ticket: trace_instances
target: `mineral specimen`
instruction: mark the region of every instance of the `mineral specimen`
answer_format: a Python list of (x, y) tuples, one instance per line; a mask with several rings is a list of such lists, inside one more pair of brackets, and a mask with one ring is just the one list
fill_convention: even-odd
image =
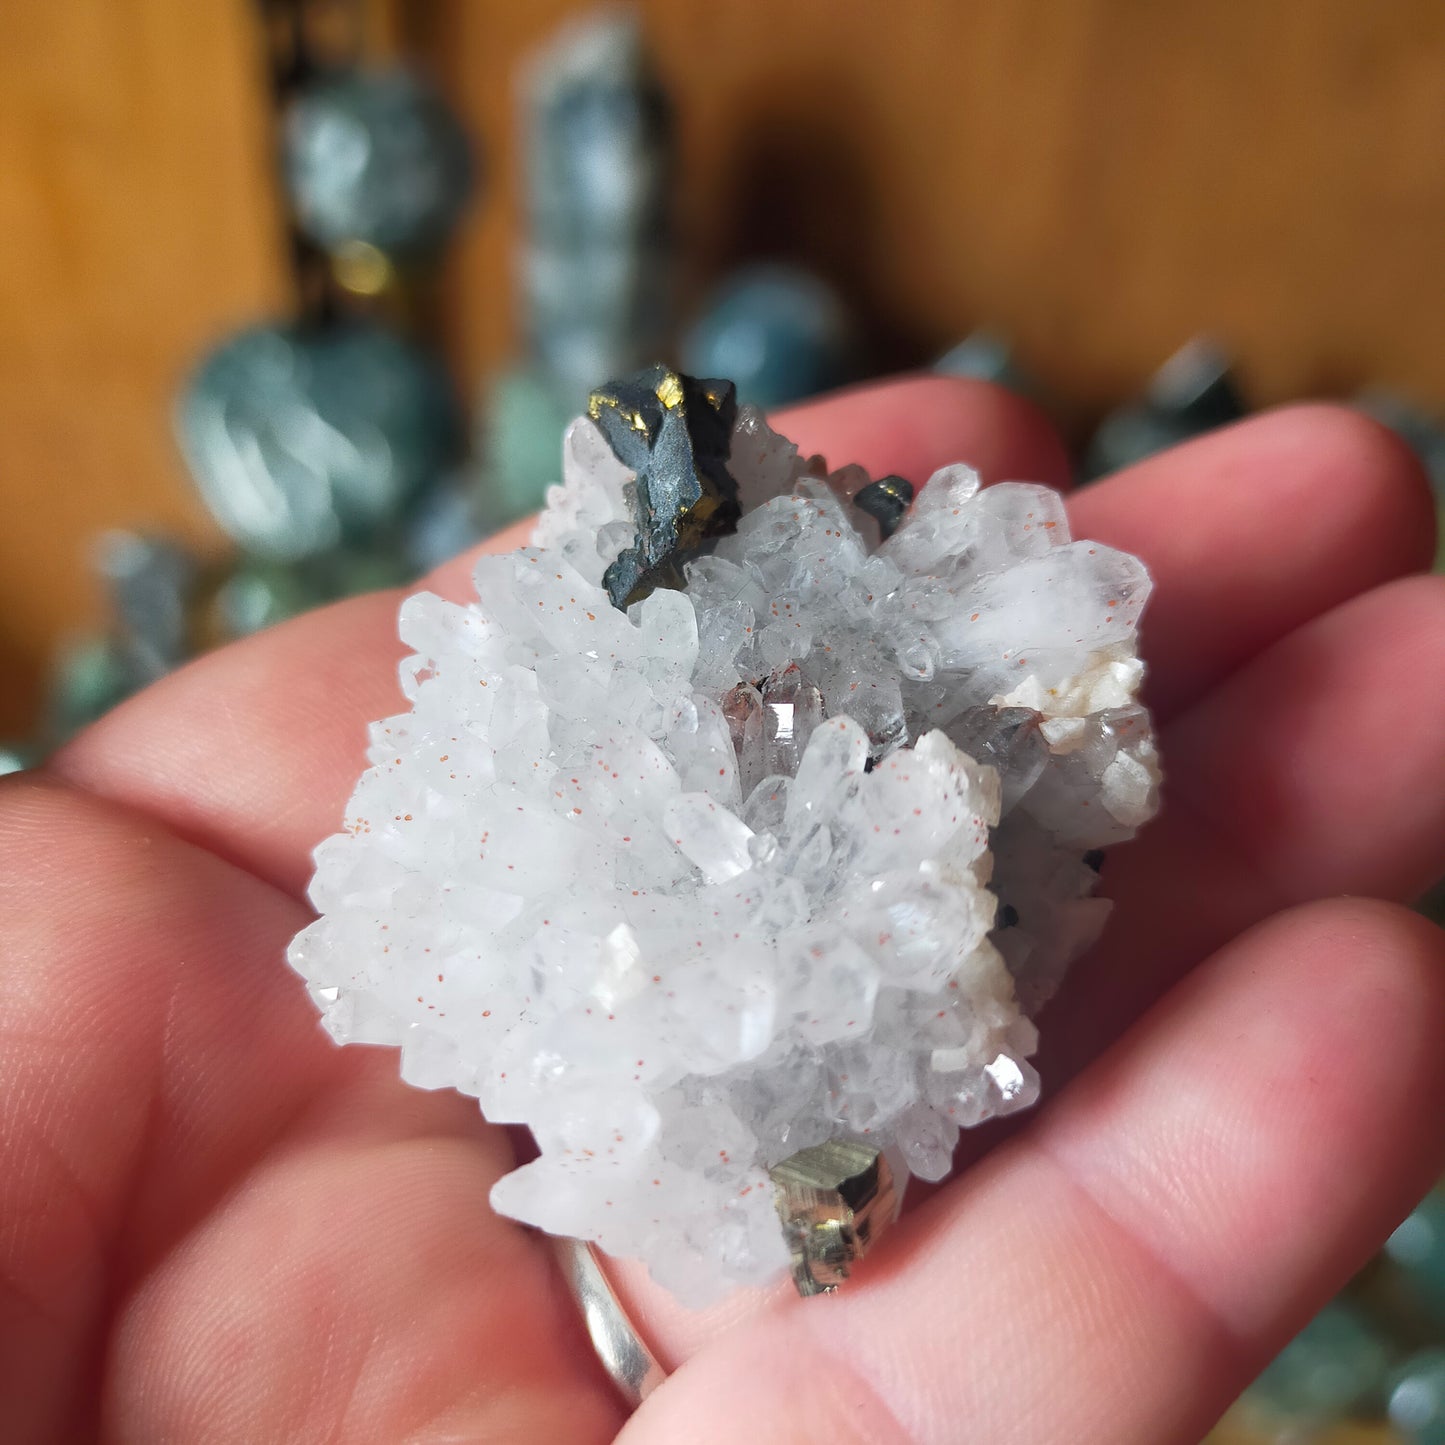
[(653, 471), (671, 488), (678, 476), (645, 440), (659, 416), (641, 408), (638, 432), (580, 417), (564, 439), (564, 483), (552, 490), (530, 549), (478, 561), (471, 604), (420, 594), (402, 607), (407, 712), (380, 722), (341, 833), (320, 845), (312, 897), (320, 915), (290, 952), (336, 1039), (400, 1045), (404, 1078), (475, 1094), (490, 1121), (530, 1125), (540, 1156), (499, 1181), (491, 1196), (498, 1211), (648, 1262), (655, 1276), (689, 1303), (793, 1269), (801, 1288), (830, 1288), (886, 1222), (907, 1179), (946, 1176), (959, 1131), (1036, 1099), (1034, 1014), (1102, 923), (1108, 904), (1094, 897), (1100, 849), (1129, 837), (1155, 810), (1158, 776), (1134, 638), (1149, 579), (1135, 558), (1069, 536), (1061, 498), (1045, 487), (1010, 482), (983, 489), (967, 465), (947, 466), (926, 481), (893, 535), (853, 499), (875, 484), (855, 466), (828, 474), (744, 406), (718, 452), (741, 517), (642, 600), (616, 607), (603, 581), (656, 521)]

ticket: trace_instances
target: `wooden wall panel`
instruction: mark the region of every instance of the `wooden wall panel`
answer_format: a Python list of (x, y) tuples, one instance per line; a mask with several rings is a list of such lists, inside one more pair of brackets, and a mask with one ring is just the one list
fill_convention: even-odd
[(281, 278), (249, 9), (241, 3), (178, 4), (169, 0), (8, 0), (0, 11), (0, 708), (0, 728), (15, 727), (32, 703), (41, 668), (57, 638), (93, 619), (97, 603), (85, 572), (86, 547), (97, 530), (116, 525), (156, 525), (203, 543), (214, 535), (183, 474), (168, 428), (171, 401), (179, 378), (209, 339), (280, 302)]
[[(1445, 8), (1431, 0), (1217, 0), (1205, 5), (1164, 5), (1151, 0), (751, 0), (646, 0), (639, 6), (680, 112), (684, 163), (679, 202), (695, 282), (742, 255), (802, 255), (832, 274), (866, 311), (884, 356), (899, 364), (932, 354), (978, 322), (1000, 327), (1067, 404), (1085, 413), (1124, 395), (1184, 338), (1207, 328), (1237, 349), (1249, 389), (1263, 402), (1375, 378), (1445, 405), (1445, 346), (1440, 345), (1445, 257)], [(514, 318), (504, 288), (517, 194), (508, 74), (516, 59), (582, 6), (559, 0), (509, 6), (439, 0), (411, 11), (414, 47), (428, 55), (494, 151), (490, 208), (469, 233), (453, 268), (450, 336), (456, 355), (473, 376), (506, 351)]]
[[(884, 365), (916, 362), (982, 321), (1006, 330), (1077, 421), (1131, 390), (1181, 339), (1207, 328), (1238, 350), (1246, 385), (1261, 402), (1378, 379), (1445, 408), (1441, 265), (1445, 254), (1445, 9), (1433, 0), (1222, 0), (1188, 6), (1124, 0), (643, 0), (640, 8), (679, 110), (684, 167), (677, 201), (693, 290), (731, 261), (761, 255), (805, 256), (847, 288), (864, 312)], [(52, 641), (91, 613), (81, 565), (87, 538), (106, 524), (166, 525), (196, 539), (209, 536), (169, 438), (169, 409), (176, 382), (209, 337), (278, 305), (284, 293), (250, 0), (9, 0), (0, 10), (0, 731), (17, 724)], [(565, 0), (368, 0), (395, 13), (388, 34), (437, 72), (489, 154), (489, 189), (448, 266), (440, 318), (446, 344), (468, 387), (508, 353), (516, 320), (509, 290), (518, 191), (511, 77), (517, 61), (581, 5)]]

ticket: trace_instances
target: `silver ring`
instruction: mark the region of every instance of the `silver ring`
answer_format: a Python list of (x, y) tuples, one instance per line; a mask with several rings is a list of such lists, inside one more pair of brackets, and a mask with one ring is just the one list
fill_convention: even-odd
[(578, 1303), (596, 1353), (630, 1407), (634, 1408), (667, 1377), (666, 1372), (638, 1333), (604, 1275), (592, 1243), (570, 1238), (558, 1239), (558, 1255), (567, 1284)]

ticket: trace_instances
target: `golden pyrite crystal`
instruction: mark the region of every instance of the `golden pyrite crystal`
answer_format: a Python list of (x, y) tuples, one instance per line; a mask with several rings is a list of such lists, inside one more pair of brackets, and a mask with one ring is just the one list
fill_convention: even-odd
[(854, 1262), (866, 1252), (896, 1216), (901, 1202), (888, 1161), (877, 1148), (856, 1139), (834, 1139), (794, 1154), (771, 1169), (776, 1203), (791, 1254), (793, 1279), (802, 1297), (833, 1292), (848, 1275)]

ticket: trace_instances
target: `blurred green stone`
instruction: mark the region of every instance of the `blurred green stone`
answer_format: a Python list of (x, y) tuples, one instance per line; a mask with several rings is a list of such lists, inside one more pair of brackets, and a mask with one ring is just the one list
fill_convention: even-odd
[(474, 477), (464, 471), (459, 471), (439, 486), (430, 490), (408, 519), (403, 548), (408, 561), (418, 575), (424, 574), (482, 539), (484, 535)]
[(282, 169), (297, 225), (313, 240), (330, 251), (358, 242), (390, 255), (405, 256), (434, 251), (449, 237), (470, 196), (474, 170), (471, 148), (463, 128), (437, 92), (413, 72), (395, 68), (344, 71), (308, 85), (291, 103), (284, 122)]
[(1412, 1445), (1445, 1445), (1445, 1348), (1438, 1347), (1417, 1353), (1395, 1372), (1392, 1378), (1388, 1409), (1390, 1421)]
[(1017, 362), (1011, 344), (1002, 336), (986, 329), (977, 329), (933, 363), (933, 370), (938, 373), (982, 380), (998, 385), (1030, 398), (1037, 399), (1040, 394), (1039, 386)]
[(1385, 1246), (1385, 1253), (1407, 1278), (1412, 1291), (1423, 1305), (1445, 1321), (1445, 1189), (1437, 1188), (1428, 1194), (1391, 1235)]
[(190, 613), (200, 573), (199, 561), (183, 546), (169, 538), (113, 529), (100, 535), (94, 546), (94, 566), (108, 596), (116, 635), (127, 656), (126, 668), (139, 684), (159, 678), (192, 656), (194, 648)]
[(277, 563), (263, 559), (246, 559), (241, 562), (216, 592), (215, 602), (219, 638), (234, 638), (247, 636), (300, 614), (324, 600), (323, 595), (304, 577), (304, 564)]
[(340, 549), (319, 559), (314, 563), (316, 579), (325, 587), (328, 598), (341, 598), (398, 586), (413, 580), (414, 572), (407, 558), (394, 548), (357, 548)]
[(435, 359), (378, 325), (354, 321), (327, 327), (263, 326), (240, 333), (221, 345), (202, 363), (181, 395), (177, 417), (179, 440), (201, 494), (222, 527), (246, 550), (260, 557), (293, 561), (348, 545), (373, 543), (398, 525), (410, 506), (455, 462), (462, 449), (463, 427), (448, 379)]
[(0, 741), (0, 776), (22, 771), (38, 762), (38, 751), (22, 743)]
[(518, 266), (527, 354), (551, 376), (565, 381), (583, 401), (590, 385), (656, 360), (671, 327), (674, 251), (669, 211), (674, 180), (672, 109), (644, 47), (641, 18), (627, 9), (601, 10), (567, 22), (520, 74), (518, 130), (524, 140), (521, 198), (526, 230)]
[(1367, 1320), (1349, 1305), (1337, 1301), (1325, 1307), (1285, 1348), (1247, 1390), (1245, 1399), (1252, 1410), (1260, 1413), (1314, 1426), (1327, 1424), (1352, 1414), (1367, 1413), (1382, 1400), (1388, 1362), (1388, 1350)]
[(1359, 408), (1394, 431), (1415, 453), (1426, 473), (1438, 500), (1445, 506), (1445, 417), (1428, 411), (1396, 393), (1383, 389), (1372, 389), (1364, 392), (1356, 399)]
[(123, 644), (110, 635), (83, 639), (63, 649), (55, 664), (47, 707), (47, 731), (59, 742), (96, 720), (139, 689), (146, 679), (138, 677), (133, 670)]
[(498, 373), (486, 391), (480, 412), (478, 446), (481, 463), (477, 502), (478, 522), (488, 532), (533, 513), (543, 505), (547, 487), (561, 480), (562, 437), (569, 422), (584, 411), (588, 398), (539, 368), (515, 367)]
[(838, 386), (850, 377), (855, 347), (853, 322), (843, 301), (832, 287), (809, 271), (796, 266), (773, 264), (746, 268), (734, 274), (712, 293), (681, 345), (682, 370), (693, 376), (730, 379), (736, 386), (739, 403), (769, 409)]
[(1243, 417), (1248, 409), (1233, 379), (1227, 355), (1209, 339), (1200, 337), (1189, 342), (1158, 368), (1142, 400), (1119, 408), (1103, 419), (1089, 444), (1083, 465), (1086, 477), (1092, 479), (1110, 474), (1167, 448)]

